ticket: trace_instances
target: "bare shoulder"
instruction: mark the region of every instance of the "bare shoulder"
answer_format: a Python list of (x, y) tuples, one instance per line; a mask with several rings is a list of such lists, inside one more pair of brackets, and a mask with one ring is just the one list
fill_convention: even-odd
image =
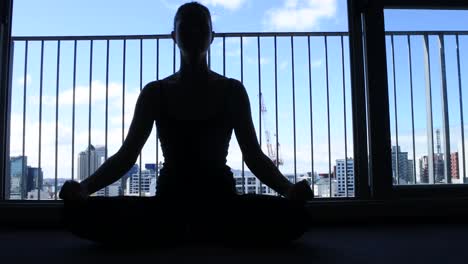
[(224, 76), (212, 71), (211, 75), (212, 73), (211, 80), (217, 84), (217, 86), (222, 86), (228, 92), (229, 92), (231, 96), (233, 92), (237, 93), (244, 88), (243, 84), (238, 80), (233, 78), (231, 78)]
[(175, 83), (176, 79), (175, 80), (175, 75), (172, 75), (160, 80), (158, 80), (152, 81), (146, 84), (144, 88), (140, 91), (152, 99), (148, 101), (154, 101), (158, 99), (158, 97), (159, 93), (157, 91), (163, 86), (171, 85), (171, 84)]

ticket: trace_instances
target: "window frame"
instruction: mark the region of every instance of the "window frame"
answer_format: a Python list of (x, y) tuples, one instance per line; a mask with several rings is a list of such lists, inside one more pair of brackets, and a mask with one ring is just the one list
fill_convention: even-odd
[(11, 37), (12, 20), (13, 0), (5, 0), (0, 2), (0, 125), (0, 200), (3, 200), (7, 193), (7, 184), (9, 161), (9, 142), (10, 120), (10, 110), (11, 100), (10, 102), (11, 95), (9, 87), (11, 87), (11, 78), (10, 73), (12, 70), (12, 55), (13, 57)]
[[(468, 197), (468, 185), (420, 185), (394, 186), (392, 180), (392, 174), (389, 109), (388, 84), (384, 20), (384, 9), (426, 9), (459, 10), (468, 9), (468, 2), (461, 0), (390, 0), (372, 1), (348, 0), (350, 35), (350, 46), (352, 50), (351, 65), (359, 65), (358, 69), (352, 69), (353, 89), (365, 92), (365, 100), (359, 102), (365, 102), (367, 111), (367, 130), (369, 149), (369, 181), (370, 197), (377, 199), (417, 198), (426, 197), (446, 197), (450, 198), (463, 197)], [(360, 180), (359, 187), (364, 188), (363, 184), (365, 175), (356, 171), (357, 175), (356, 180)]]

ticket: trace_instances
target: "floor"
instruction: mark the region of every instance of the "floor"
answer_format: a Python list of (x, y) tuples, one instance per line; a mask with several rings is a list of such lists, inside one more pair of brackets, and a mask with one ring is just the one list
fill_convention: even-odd
[(233, 248), (217, 246), (200, 246), (188, 245), (171, 248), (145, 249), (114, 249), (97, 245), (91, 242), (77, 238), (67, 232), (59, 230), (0, 230), (0, 260), (1, 264), (18, 263), (133, 263), (264, 263), (343, 263), (391, 263), (395, 264), (408, 263), (468, 263), (468, 226), (464, 225), (440, 226), (400, 226), (390, 227), (386, 226), (320, 227), (313, 228), (300, 239), (288, 246), (273, 248)]

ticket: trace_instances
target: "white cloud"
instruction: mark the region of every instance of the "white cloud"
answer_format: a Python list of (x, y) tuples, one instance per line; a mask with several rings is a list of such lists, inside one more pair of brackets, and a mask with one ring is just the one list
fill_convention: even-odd
[(313, 68), (320, 67), (322, 64), (322, 60), (318, 59), (320, 60), (315, 60), (311, 62), (311, 67)]
[(327, 18), (332, 18), (336, 15), (337, 5), (336, 0), (306, 0), (302, 1), (294, 0), (285, 0), (281, 8), (272, 8), (266, 11), (264, 21), (265, 26), (270, 30), (281, 30), (304, 31), (313, 29), (317, 27), (322, 19)]
[[(91, 103), (93, 104), (105, 101), (106, 97), (106, 86), (103, 82), (98, 80), (94, 80), (91, 85), (92, 89)], [(89, 86), (79, 85), (75, 87), (75, 105), (87, 105), (89, 102)], [(73, 88), (69, 88), (60, 92), (59, 97), (59, 105), (73, 105)], [(121, 95), (122, 91), (122, 85), (118, 83), (109, 83), (108, 90), (108, 98), (111, 99)], [(45, 105), (55, 105), (56, 96), (42, 96), (44, 106)], [(39, 103), (39, 96), (34, 96), (37, 98), (33, 98), (33, 102)]]
[[(133, 118), (134, 111), (136, 102), (140, 93), (139, 91), (135, 91), (133, 92), (126, 92), (125, 97), (125, 107), (124, 114), (125, 122), (125, 126), (128, 127)], [(121, 115), (122, 104), (121, 97), (119, 98), (115, 98), (114, 100), (110, 101), (110, 106), (111, 108), (120, 109), (120, 111), (115, 115), (110, 117), (110, 124), (113, 125), (120, 125), (122, 122), (122, 113)]]
[(202, 0), (201, 3), (205, 5), (218, 6), (218, 5), (224, 8), (231, 10), (236, 10), (240, 8), (246, 1), (247, 0)]
[[(24, 84), (24, 76), (20, 77), (16, 80), (16, 82), (17, 84), (23, 86)], [(26, 77), (27, 85), (30, 85), (32, 81), (31, 76), (30, 74), (26, 74)]]

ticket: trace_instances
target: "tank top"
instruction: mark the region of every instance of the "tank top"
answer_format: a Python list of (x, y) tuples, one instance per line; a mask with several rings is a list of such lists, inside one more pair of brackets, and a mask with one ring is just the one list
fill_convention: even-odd
[(216, 195), (221, 196), (236, 194), (235, 182), (230, 167), (226, 165), (229, 145), (233, 129), (233, 124), (227, 110), (228, 92), (224, 93), (223, 102), (223, 109), (214, 116), (205, 120), (180, 120), (170, 115), (168, 111), (168, 100), (167, 96), (169, 87), (160, 82), (158, 89), (160, 101), (159, 118), (156, 122), (157, 130), (164, 158), (164, 162), (156, 186), (156, 196), (166, 196), (179, 197), (192, 196)]

